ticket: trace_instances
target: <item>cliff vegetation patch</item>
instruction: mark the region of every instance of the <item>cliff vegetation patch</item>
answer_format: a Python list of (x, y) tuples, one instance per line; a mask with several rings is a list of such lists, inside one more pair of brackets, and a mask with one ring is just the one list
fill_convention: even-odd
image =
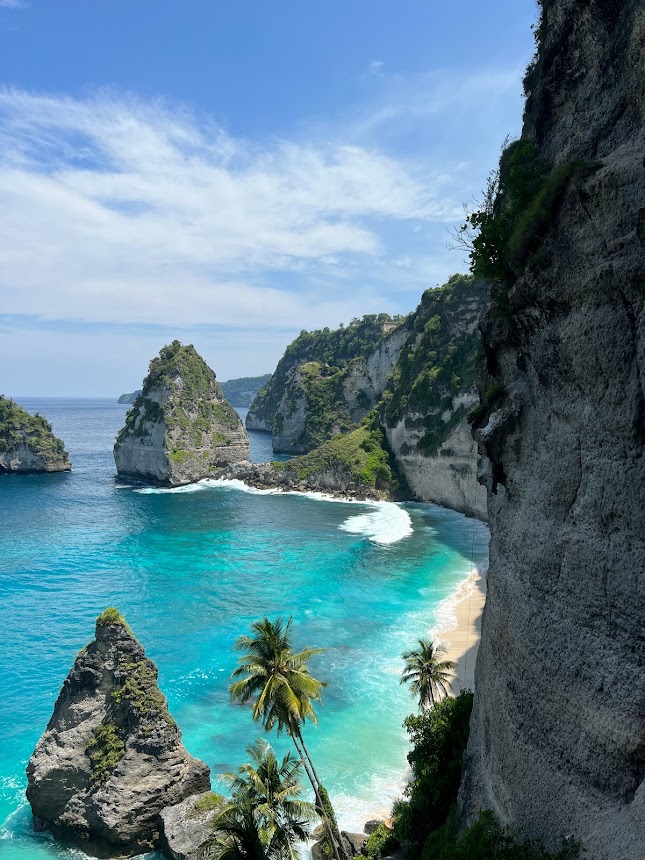
[(125, 752), (124, 735), (114, 722), (107, 722), (100, 725), (96, 730), (93, 737), (88, 746), (86, 752), (89, 757), (92, 769), (91, 782), (95, 787), (106, 782), (112, 774)]

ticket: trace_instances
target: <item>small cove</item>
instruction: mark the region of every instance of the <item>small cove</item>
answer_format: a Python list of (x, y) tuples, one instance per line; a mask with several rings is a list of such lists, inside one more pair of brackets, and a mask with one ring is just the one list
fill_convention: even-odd
[[(17, 400), (27, 409), (45, 414), (68, 446), (74, 466), (72, 474), (8, 477), (0, 481), (0, 506), (5, 527), (0, 553), (0, 583), (4, 600), (0, 678), (4, 689), (0, 713), (0, 856), (11, 859), (77, 856), (31, 833), (24, 797), (26, 761), (49, 718), (56, 696), (78, 650), (92, 637), (94, 619), (106, 605), (118, 605), (159, 670), (161, 685), (188, 749), (211, 765), (215, 790), (218, 772), (235, 768), (245, 760), (244, 748), (260, 734), (246, 710), (229, 704), (226, 681), (235, 664), (232, 643), (258, 617), (293, 614), (296, 644), (328, 647), (313, 669), (328, 684), (317, 727), (307, 728), (308, 743), (337, 807), (342, 826), (351, 829), (384, 807), (399, 791), (405, 775), (406, 739), (401, 720), (415, 707), (406, 690), (399, 687), (400, 654), (435, 625), (456, 585), (470, 573), (473, 538), (475, 565), (486, 564), (488, 533), (484, 525), (433, 506), (343, 503), (294, 494), (251, 492), (231, 484), (207, 482), (173, 491), (141, 492), (116, 481), (111, 446), (127, 409), (105, 400)], [(270, 456), (270, 436), (253, 434), (255, 460)], [(288, 748), (287, 740), (269, 737), (280, 752)]]

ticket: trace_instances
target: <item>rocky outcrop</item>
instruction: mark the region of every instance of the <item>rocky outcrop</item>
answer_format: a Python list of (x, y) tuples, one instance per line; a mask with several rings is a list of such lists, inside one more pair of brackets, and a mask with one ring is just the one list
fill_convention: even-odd
[(69, 456), (64, 447), (64, 443), (54, 435), (50, 424), (43, 416), (30, 414), (13, 401), (0, 395), (0, 474), (23, 473), (43, 473), (69, 471), (71, 467)]
[(212, 833), (212, 821), (226, 807), (227, 801), (222, 796), (210, 791), (197, 795), (193, 795), (178, 804), (164, 808), (160, 814), (160, 834), (159, 845), (164, 855), (172, 860), (198, 860), (200, 846)]
[[(486, 489), (477, 482), (477, 446), (473, 438), (470, 425), (464, 417), (458, 423), (439, 444), (435, 455), (425, 454), (420, 444), (425, 431), (424, 415), (410, 411), (405, 419), (401, 419), (394, 428), (386, 428), (388, 444), (394, 454), (397, 465), (403, 474), (414, 498), (424, 502), (431, 502), (485, 521), (487, 517)], [(462, 396), (455, 408), (472, 408), (478, 400), (473, 392)]]
[(444, 287), (426, 290), (419, 306), (405, 325), (405, 341), (399, 348), (398, 359), (379, 408), (381, 424), (399, 470), (405, 479), (413, 497), (419, 501), (434, 503), (486, 520), (486, 491), (477, 483), (477, 448), (467, 419), (470, 411), (479, 400), (475, 387), (475, 367), (482, 348), (477, 324), (489, 301), (489, 284), (471, 277), (453, 276)]
[[(491, 532), (488, 594), (476, 671), (476, 694), (461, 794), (462, 817), (468, 823), (480, 809), (493, 809), (501, 819), (554, 847), (562, 835), (580, 842), (583, 857), (598, 860), (641, 860), (645, 851), (645, 365), (645, 125), (642, 71), (645, 64), (645, 10), (640, 0), (543, 0), (539, 56), (527, 75), (528, 96), (522, 143), (534, 143), (542, 165), (554, 165), (531, 212), (535, 220), (519, 222), (525, 246), (516, 251), (512, 269), (482, 327), (485, 351), (480, 388), (484, 408), (477, 421)], [(589, 168), (576, 174), (569, 167), (581, 164)]]
[(308, 452), (337, 433), (347, 432), (373, 408), (380, 398), (398, 356), (398, 350), (407, 336), (402, 327), (402, 319), (382, 314), (366, 316), (336, 330), (325, 329), (312, 332), (304, 332), (290, 344), (267, 385), (260, 391), (251, 405), (246, 421), (246, 429), (272, 432), (273, 448), (276, 453), (300, 454)]
[(214, 374), (191, 345), (185, 346), (176, 341), (162, 349), (159, 356), (152, 361), (140, 395), (128, 413), (125, 425), (118, 436), (113, 450), (118, 475), (163, 485), (173, 486), (192, 482), (213, 475), (217, 470), (237, 462), (248, 460), (249, 454), (248, 438), (238, 415), (226, 401)]
[(133, 404), (136, 400), (142, 393), (141, 389), (132, 392), (123, 394), (119, 397), (117, 402), (120, 404)]
[(36, 830), (48, 829), (57, 837), (79, 844), (85, 851), (100, 856), (130, 856), (152, 848), (158, 841), (158, 816), (164, 808), (210, 788), (209, 767), (191, 756), (182, 745), (180, 731), (168, 711), (166, 701), (157, 684), (157, 670), (116, 610), (108, 608), (97, 620), (95, 641), (80, 652), (62, 688), (50, 720), (29, 761), (27, 797), (31, 805)]

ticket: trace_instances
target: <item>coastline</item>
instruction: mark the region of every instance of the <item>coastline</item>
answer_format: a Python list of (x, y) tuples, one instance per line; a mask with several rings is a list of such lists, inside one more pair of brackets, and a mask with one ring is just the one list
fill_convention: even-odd
[(449, 607), (453, 617), (446, 625), (433, 629), (433, 638), (446, 649), (445, 659), (456, 663), (449, 689), (452, 695), (457, 695), (464, 689), (474, 690), (474, 672), (481, 634), (481, 620), (486, 599), (487, 569), (476, 569), (460, 584), (448, 599)]

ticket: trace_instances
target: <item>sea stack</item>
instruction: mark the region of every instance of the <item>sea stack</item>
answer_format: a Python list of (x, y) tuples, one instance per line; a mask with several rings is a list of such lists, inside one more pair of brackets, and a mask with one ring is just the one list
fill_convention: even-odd
[(32, 415), (11, 400), (0, 395), (0, 474), (23, 473), (42, 473), (70, 471), (71, 464), (63, 442), (53, 434), (52, 427), (46, 419), (38, 414)]
[(80, 652), (60, 692), (51, 718), (28, 763), (28, 799), (32, 808), (35, 830), (50, 830), (55, 837), (67, 840), (98, 856), (130, 856), (150, 849), (158, 843), (159, 814), (166, 807), (210, 789), (209, 769), (203, 762), (192, 757), (183, 746), (179, 728), (168, 711), (167, 702), (157, 684), (157, 670), (117, 610), (110, 607), (97, 619), (95, 640)]
[(250, 459), (248, 436), (237, 413), (226, 401), (214, 373), (191, 345), (183, 345), (176, 340), (161, 350), (159, 356), (152, 361), (141, 392), (127, 415), (125, 425), (118, 435), (114, 448), (115, 463), (119, 475), (167, 486), (178, 486), (208, 477), (235, 463)]

